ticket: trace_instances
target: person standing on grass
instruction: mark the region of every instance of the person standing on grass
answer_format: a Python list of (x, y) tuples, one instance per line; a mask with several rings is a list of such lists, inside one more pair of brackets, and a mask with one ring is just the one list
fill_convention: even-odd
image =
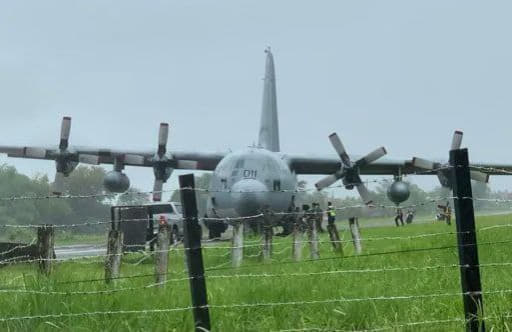
[(322, 229), (323, 212), (321, 208), (320, 207), (319, 203), (313, 203), (313, 211), (315, 215), (315, 220), (316, 228), (318, 232), (323, 233), (324, 231), (323, 227)]
[(335, 223), (336, 219), (336, 211), (333, 206), (331, 202), (328, 202), (327, 211), (326, 211), (328, 219), (328, 223), (329, 225), (333, 225)]
[(303, 217), (299, 207), (297, 206), (295, 209), (293, 216), (293, 223), (296, 224), (296, 225), (301, 232), (305, 231), (304, 230), (304, 226), (303, 228), (302, 221)]
[(402, 226), (404, 226), (403, 216), (403, 212), (401, 208), (397, 208), (396, 212), (395, 223), (398, 228), (400, 226), (398, 222), (399, 220)]
[(293, 206), (290, 206), (287, 210), (286, 214), (281, 218), (282, 233), (276, 234), (278, 236), (286, 236), (292, 233), (294, 224), (295, 224), (295, 215), (294, 211)]
[(312, 231), (313, 228), (317, 229), (316, 228), (316, 214), (313, 208), (310, 208), (310, 206), (304, 203), (303, 208), (304, 212), (303, 221), (304, 226), (308, 233)]
[(445, 209), (445, 218), (447, 225), (451, 225), (451, 209), (449, 201), (448, 200)]
[(414, 211), (413, 209), (409, 209), (406, 215), (406, 223), (408, 224), (412, 223), (414, 216)]

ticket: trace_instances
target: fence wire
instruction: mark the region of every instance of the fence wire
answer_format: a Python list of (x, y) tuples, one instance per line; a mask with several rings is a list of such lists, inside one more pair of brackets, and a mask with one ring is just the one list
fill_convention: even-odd
[[(66, 313), (24, 316), (6, 317), (0, 318), (0, 322), (40, 319), (63, 318), (86, 316), (109, 315), (139, 314), (166, 313), (180, 311), (185, 311), (197, 308), (226, 309), (238, 309), (260, 307), (300, 306), (305, 305), (330, 304), (337, 303), (348, 303), (370, 301), (395, 301), (438, 298), (455, 297), (459, 297), (462, 295), (471, 295), (474, 293), (435, 293), (433, 294), (408, 295), (382, 296), (359, 298), (342, 298), (315, 300), (309, 300), (278, 302), (236, 303), (238, 304), (213, 304), (195, 307), (194, 306), (157, 309), (129, 310), (109, 311), (82, 312), (78, 313)], [(508, 294), (512, 292), (512, 289), (504, 289), (484, 292), (480, 294)]]
[[(429, 198), (425, 201), (419, 203), (399, 206), (402, 209), (414, 209), (419, 207), (438, 203), (445, 200), (470, 199), (474, 201), (499, 202), (505, 202), (512, 203), (512, 200), (463, 197), (438, 197), (436, 198)], [(235, 222), (240, 222), (248, 220), (256, 220), (265, 217), (265, 213), (258, 213), (250, 216), (232, 217), (201, 217), (196, 219), (201, 222), (210, 221), (222, 221), (231, 224)], [(53, 228), (60, 229), (112, 224), (112, 219), (98, 219), (69, 224), (63, 224), (51, 225)], [(357, 208), (364, 209), (382, 209), (396, 211), (397, 205), (375, 204), (369, 206), (365, 204), (357, 204), (355, 205), (333, 207), (338, 212)], [(310, 216), (314, 214), (313, 212), (309, 213), (299, 212), (291, 212), (269, 211), (268, 216), (272, 217), (279, 216), (284, 217), (289, 216), (298, 218), (302, 218)], [(38, 228), (46, 224), (0, 224), (0, 228)], [(134, 222), (149, 222), (150, 218), (129, 218), (116, 221), (121, 223)], [(171, 220), (175, 221), (186, 222), (186, 218), (177, 218)], [(326, 210), (321, 212), (325, 214)]]
[[(356, 274), (406, 272), (425, 272), (454, 269), (479, 267), (486, 268), (511, 267), (512, 262), (502, 262), (486, 263), (473, 266), (456, 264), (440, 265), (349, 269), (340, 269), (312, 272), (266, 273), (251, 273), (215, 274), (214, 271), (240, 271), (245, 268), (261, 267), (261, 264), (248, 264), (235, 268), (228, 265), (232, 263), (228, 260), (218, 265), (205, 269), (206, 276), (179, 277), (171, 278), (161, 283), (152, 283), (140, 286), (97, 290), (58, 290), (46, 289), (8, 288), (0, 289), (0, 293), (22, 295), (99, 296), (157, 288), (172, 283), (188, 281), (198, 278), (205, 278), (209, 280), (219, 280), (252, 279), (257, 280), (295, 277), (300, 278), (314, 278), (320, 276), (337, 276), (345, 274)], [(400, 301), (458, 297), (476, 293), (446, 292), (448, 293), (416, 294), (404, 294), (385, 296), (321, 299), (310, 299), (276, 302), (233, 303), (229, 304), (210, 304), (201, 308), (207, 308), (223, 310), (263, 307), (300, 306), (362, 302)], [(0, 322), (10, 322), (43, 319), (57, 319), (112, 315), (159, 314), (188, 311), (198, 307), (155, 308), (136, 310), (123, 310), (80, 312), (51, 313), (38, 315), (5, 317), (0, 317)], [(374, 256), (423, 252), (473, 246), (477, 244), (465, 244), (403, 249), (346, 256), (323, 257), (318, 259), (306, 259), (298, 262), (289, 260), (273, 262), (269, 265), (298, 264), (359, 258)], [(103, 263), (103, 261), (91, 259), (104, 259), (123, 254), (100, 254), (66, 258), (41, 258), (31, 259), (26, 255), (9, 258), (0, 262), (0, 266), (15, 263), (33, 263), (47, 261), (58, 263), (66, 262), (90, 264)], [(360, 241), (382, 241), (411, 240), (463, 234), (469, 234), (469, 232), (460, 232), (449, 231), (402, 236), (389, 236), (361, 238)], [(20, 196), (0, 198), (0, 202), (6, 201), (49, 199), (83, 199), (113, 196), (115, 194), (102, 194), (100, 195)], [(395, 325), (376, 328), (364, 331), (380, 331), (431, 324), (464, 323), (462, 318), (399, 323)], [(240, 246), (217, 245), (216, 241), (203, 241), (212, 245), (204, 246), (201, 250), (231, 250), (245, 248), (261, 248), (263, 239), (257, 239)], [(509, 204), (512, 200), (484, 199), (465, 197), (443, 197), (441, 198), (430, 198), (423, 202), (401, 207), (405, 209), (436, 203), (441, 200), (452, 199), (471, 199), (475, 201), (492, 201)], [(264, 217), (263, 212), (256, 215), (233, 218), (198, 218), (199, 221), (224, 221), (230, 223), (256, 219)], [(65, 225), (52, 226), (58, 229), (110, 224), (112, 220), (97, 220)], [(104, 278), (93, 279), (73, 280), (54, 283), (58, 285), (69, 285), (81, 283), (104, 282)], [(122, 280), (155, 277), (155, 272), (114, 278), (111, 280)], [(482, 227), (476, 230), (480, 232), (511, 227), (512, 223)], [(29, 244), (22, 244), (0, 253), (0, 255), (6, 255), (31, 246), (33, 242)], [(165, 252), (185, 252), (192, 249), (187, 247), (179, 248), (175, 246), (167, 250), (155, 250), (153, 254)], [(489, 295), (512, 293), (512, 289), (498, 289), (477, 293)], [(479, 246), (487, 246), (512, 243), (512, 239), (498, 241), (480, 242)], [(44, 225), (0, 225), (0, 228), (36, 228)], [(273, 254), (278, 255), (292, 249), (291, 244), (283, 241), (272, 244), (288, 246)], [(336, 207), (337, 211), (356, 208), (369, 208), (366, 204)], [(280, 330), (281, 331), (323, 331), (323, 327), (311, 327), (311, 328)], [(296, 212), (274, 212), (270, 215), (281, 216), (297, 216)], [(317, 243), (335, 243), (348, 244), (353, 240), (327, 241), (321, 240)], [(396, 210), (396, 206), (376, 204), (371, 207)], [(148, 218), (122, 220), (126, 222), (148, 222)], [(255, 254), (243, 256), (246, 258), (261, 257), (261, 250)], [(212, 257), (226, 257), (231, 253), (227, 252), (219, 255), (208, 253)], [(205, 189), (193, 189), (202, 193), (213, 192)], [(187, 272), (184, 270), (180, 272), (169, 272), (164, 275), (171, 275)], [(5, 282), (12, 285), (19, 277)], [(138, 253), (124, 253), (129, 257)], [(309, 190), (299, 191), (295, 190), (289, 192), (304, 192)], [(299, 242), (310, 243), (309, 239)], [(154, 192), (144, 192), (138, 194), (149, 194)], [(484, 318), (492, 320), (492, 315)], [(181, 190), (192, 190), (192, 188), (184, 188)], [(380, 181), (367, 181), (376, 183)]]
[[(92, 291), (53, 291), (42, 289), (10, 288), (0, 289), (0, 293), (14, 293), (37, 294), (62, 295), (97, 295), (112, 294), (120, 292), (140, 290), (161, 286), (170, 283), (180, 282), (195, 279), (219, 280), (232, 279), (268, 279), (294, 277), (300, 278), (307, 277), (329, 276), (333, 277), (344, 274), (356, 274), (383, 273), (413, 271), (420, 272), (435, 271), (445, 269), (454, 269), (476, 267), (467, 265), (451, 264), (447, 265), (417, 266), (374, 268), (354, 269), (336, 270), (332, 270), (313, 272), (266, 273), (232, 274), (219, 275), (213, 274), (207, 274), (204, 276), (172, 278), (159, 283), (153, 283), (137, 287), (119, 288), (106, 290)], [(506, 262), (504, 263), (490, 263), (477, 265), (479, 267), (497, 267), (512, 266), (512, 262)], [(151, 277), (155, 277), (155, 273), (150, 274), (144, 274), (115, 278), (112, 280), (121, 279), (131, 279)], [(103, 281), (105, 279), (93, 279), (91, 280), (83, 280), (71, 281), (57, 284), (66, 284)], [(169, 275), (174, 273), (165, 273), (165, 275)]]

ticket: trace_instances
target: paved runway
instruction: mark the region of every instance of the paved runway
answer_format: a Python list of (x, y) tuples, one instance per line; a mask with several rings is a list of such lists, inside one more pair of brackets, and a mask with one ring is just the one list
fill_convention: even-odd
[[(106, 246), (102, 245), (84, 244), (74, 245), (59, 246), (55, 247), (55, 254), (58, 259), (71, 259), (80, 257), (101, 256), (106, 254)], [(223, 238), (219, 240), (217, 239), (212, 241), (210, 240), (204, 240), (202, 244), (204, 246), (213, 246), (217, 244), (222, 243), (229, 242), (229, 238)]]
[(55, 247), (55, 254), (58, 259), (63, 259), (79, 257), (86, 256), (98, 256), (106, 254), (106, 247), (98, 245), (90, 245), (84, 244), (86, 245), (75, 245), (61, 246)]

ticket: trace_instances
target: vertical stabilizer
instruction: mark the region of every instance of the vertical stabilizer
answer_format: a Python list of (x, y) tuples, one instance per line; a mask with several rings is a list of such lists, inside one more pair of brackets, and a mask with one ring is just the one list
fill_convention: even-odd
[(265, 51), (267, 55), (266, 60), (264, 83), (263, 92), (262, 109), (258, 145), (263, 148), (276, 152), (280, 151), (279, 142), (279, 129), (277, 111), (276, 84), (273, 57), (269, 47)]

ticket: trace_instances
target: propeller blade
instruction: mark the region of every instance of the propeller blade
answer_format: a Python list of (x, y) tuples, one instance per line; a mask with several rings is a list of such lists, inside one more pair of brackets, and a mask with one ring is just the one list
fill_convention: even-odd
[(161, 201), (162, 198), (163, 182), (162, 180), (155, 179), (153, 190), (153, 201)]
[(415, 167), (423, 169), (432, 170), (435, 168), (435, 163), (431, 161), (424, 159), (416, 157), (414, 157), (412, 161), (412, 165)]
[(332, 174), (332, 175), (327, 176), (322, 179), (315, 184), (315, 186), (319, 191), (323, 189), (328, 187), (337, 181), (339, 178), (336, 174)]
[(472, 180), (479, 181), (479, 182), (488, 183), (489, 181), (489, 174), (483, 172), (470, 170), (470, 176)]
[(62, 121), (61, 127), (61, 131), (59, 149), (63, 150), (67, 149), (70, 134), (71, 122), (71, 117), (64, 117)]
[(53, 194), (58, 195), (62, 194), (64, 190), (64, 174), (60, 172), (56, 172), (52, 189)]
[(333, 134), (329, 135), (329, 139), (332, 145), (340, 157), (343, 162), (346, 166), (350, 166), (351, 165), (349, 156), (348, 155), (340, 139), (336, 133), (331, 133)]
[(169, 125), (166, 123), (161, 123), (160, 125), (158, 141), (158, 150), (157, 154), (161, 157), (166, 154), (166, 147), (168, 139)]
[(463, 133), (462, 131), (455, 131), (453, 136), (451, 146), (451, 150), (453, 150), (460, 149), (462, 141)]
[(32, 158), (43, 159), (46, 157), (46, 150), (47, 149), (26, 147), (23, 154), (26, 157)]
[(99, 156), (95, 155), (80, 154), (78, 157), (78, 161), (81, 163), (96, 165), (100, 164), (99, 163)]
[(356, 162), (357, 166), (363, 166), (371, 163), (387, 154), (387, 150), (383, 147), (379, 147), (381, 148), (376, 149), (360, 159)]
[(145, 159), (143, 156), (137, 155), (125, 154), (124, 157), (124, 163), (131, 165), (144, 165), (145, 161)]
[(370, 196), (370, 194), (368, 190), (364, 184), (362, 183), (360, 183), (356, 185), (357, 190), (363, 201), (367, 206), (373, 202)]

